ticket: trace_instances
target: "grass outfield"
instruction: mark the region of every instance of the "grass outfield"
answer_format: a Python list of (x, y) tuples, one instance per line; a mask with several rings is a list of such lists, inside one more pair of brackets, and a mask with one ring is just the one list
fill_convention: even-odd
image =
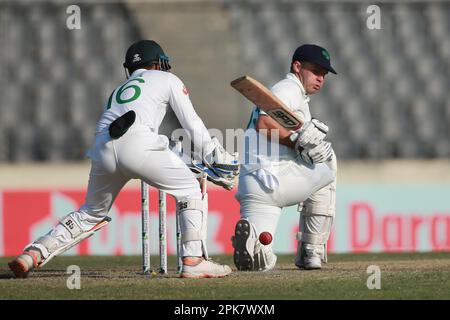
[[(0, 258), (0, 299), (191, 299), (327, 299), (450, 299), (450, 253), (415, 253), (411, 254), (335, 254), (329, 256), (329, 263), (321, 270), (311, 271), (299, 270), (293, 265), (293, 255), (279, 256), (276, 270), (267, 273), (253, 272), (235, 272), (228, 277), (221, 279), (207, 279), (193, 280), (177, 278), (173, 268), (168, 278), (143, 276), (140, 272), (141, 258), (137, 256), (133, 257), (58, 257), (41, 270), (31, 273), (27, 279), (13, 279), (7, 267), (8, 258)], [(68, 275), (65, 268), (70, 265), (78, 265), (81, 269), (81, 290), (69, 290), (66, 285)], [(369, 265), (377, 265), (381, 270), (381, 290), (369, 290), (366, 285), (369, 276), (366, 271)], [(233, 265), (231, 256), (218, 256), (213, 260)], [(172, 256), (169, 260), (169, 266), (174, 266), (175, 261)]]

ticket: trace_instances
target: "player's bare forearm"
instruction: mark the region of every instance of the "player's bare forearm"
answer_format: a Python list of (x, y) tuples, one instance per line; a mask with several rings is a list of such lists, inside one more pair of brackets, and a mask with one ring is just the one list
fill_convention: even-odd
[(291, 134), (291, 132), (277, 123), (275, 120), (270, 117), (266, 115), (260, 115), (257, 122), (256, 126), (256, 130), (259, 132), (261, 130), (266, 129), (267, 135), (270, 140), (272, 135), (272, 134), (271, 130), (276, 129), (278, 129), (279, 136), (279, 140), (278, 143), (285, 145), (289, 147), (294, 148), (296, 142), (292, 142), (289, 138)]

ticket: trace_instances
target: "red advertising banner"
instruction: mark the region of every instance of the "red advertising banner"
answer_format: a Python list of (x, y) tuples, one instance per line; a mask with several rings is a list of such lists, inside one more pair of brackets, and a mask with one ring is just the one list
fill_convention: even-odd
[[(392, 186), (372, 185), (368, 186), (345, 186), (338, 188), (336, 210), (333, 228), (328, 244), (328, 251), (337, 253), (354, 252), (404, 252), (427, 251), (450, 251), (450, 204), (447, 200), (447, 196), (450, 192), (450, 186)], [(0, 256), (11, 256), (20, 253), (27, 244), (46, 233), (64, 216), (70, 212), (75, 211), (83, 204), (85, 192), (80, 190), (5, 190), (0, 193)], [(73, 255), (141, 255), (141, 208), (140, 189), (125, 189), (118, 196), (109, 213), (113, 221), (93, 236), (66, 253)], [(211, 255), (233, 252), (231, 241), (235, 224), (239, 217), (239, 204), (234, 197), (236, 191), (227, 191), (221, 188), (209, 188), (208, 239), (208, 250)], [(277, 231), (274, 237), (273, 248), (276, 253), (294, 253), (297, 245), (296, 235), (298, 231), (299, 215), (296, 205), (284, 209), (278, 222)], [(152, 254), (158, 254), (158, 192), (151, 187), (150, 196), (151, 231), (150, 237)], [(169, 254), (176, 254), (175, 202), (168, 195), (167, 220), (167, 244)]]
[[(65, 215), (78, 209), (84, 202), (85, 192), (77, 190), (38, 190), (34, 191), (4, 191), (0, 194), (2, 198), (0, 212), (1, 225), (0, 234), (0, 255), (9, 256), (19, 254), (26, 245), (38, 237), (43, 235)], [(123, 190), (116, 199), (110, 211), (109, 215), (112, 219), (111, 223), (92, 237), (81, 243), (70, 251), (74, 254), (84, 255), (89, 254), (141, 254), (141, 205), (140, 190)], [(209, 198), (208, 235), (210, 253), (232, 252), (231, 239), (235, 224), (239, 217), (239, 204), (234, 197), (235, 191), (229, 192), (211, 188), (208, 192)], [(152, 249), (156, 254), (157, 246), (158, 222), (158, 192), (151, 187), (150, 194), (150, 204)], [(175, 201), (168, 195), (167, 211), (168, 249), (170, 254), (174, 254), (176, 250), (175, 235)]]

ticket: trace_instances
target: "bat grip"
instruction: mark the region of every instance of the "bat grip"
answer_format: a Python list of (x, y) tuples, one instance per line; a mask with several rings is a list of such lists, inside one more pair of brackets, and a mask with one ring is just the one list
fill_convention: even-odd
[(290, 135), (289, 138), (291, 142), (295, 142), (297, 140), (299, 133), (295, 132), (292, 132), (294, 133)]

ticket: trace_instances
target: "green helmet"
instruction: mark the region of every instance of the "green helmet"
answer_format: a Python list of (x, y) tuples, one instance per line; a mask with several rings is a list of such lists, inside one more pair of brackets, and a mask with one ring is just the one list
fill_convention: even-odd
[(128, 69), (134, 69), (145, 66), (151, 63), (159, 63), (161, 70), (166, 71), (170, 70), (169, 58), (164, 52), (160, 45), (156, 42), (152, 40), (141, 40), (132, 44), (128, 49), (126, 53), (125, 60), (123, 66)]

